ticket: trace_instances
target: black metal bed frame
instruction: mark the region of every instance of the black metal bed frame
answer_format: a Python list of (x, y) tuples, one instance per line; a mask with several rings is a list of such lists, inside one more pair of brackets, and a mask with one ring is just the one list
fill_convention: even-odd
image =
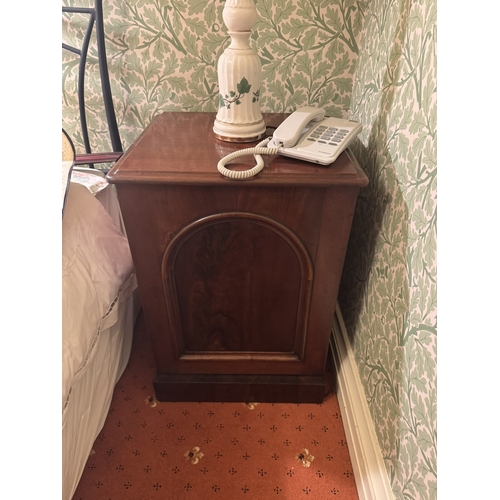
[[(62, 43), (63, 48), (80, 56), (78, 76), (78, 95), (80, 119), (86, 155), (78, 155), (74, 164), (88, 164), (93, 168), (92, 162), (99, 163), (110, 161), (116, 161), (123, 152), (112, 98), (105, 45), (102, 0), (95, 0), (94, 8), (72, 7), (62, 6), (62, 13), (73, 13), (86, 14), (90, 16), (81, 49)], [(85, 105), (85, 93), (84, 88), (86, 64), (89, 44), (95, 22), (100, 77), (107, 122), (113, 153), (93, 154), (91, 149), (88, 132)]]

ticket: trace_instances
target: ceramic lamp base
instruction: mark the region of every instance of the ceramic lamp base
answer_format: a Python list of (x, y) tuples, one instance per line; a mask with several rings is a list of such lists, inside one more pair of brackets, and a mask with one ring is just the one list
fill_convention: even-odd
[(253, 142), (263, 138), (265, 136), (266, 128), (263, 118), (260, 122), (252, 124), (239, 125), (224, 123), (216, 119), (214, 123), (213, 130), (216, 137), (221, 140), (228, 142), (244, 143), (249, 142)]
[(261, 65), (260, 58), (250, 44), (252, 26), (255, 22), (257, 17), (256, 8), (254, 0), (226, 0), (223, 12), (223, 19), (231, 39), (231, 43), (220, 56), (217, 67), (219, 88), (219, 106), (213, 129), (216, 137), (221, 140), (231, 142), (252, 142), (264, 137), (266, 127), (259, 107), (260, 91)]

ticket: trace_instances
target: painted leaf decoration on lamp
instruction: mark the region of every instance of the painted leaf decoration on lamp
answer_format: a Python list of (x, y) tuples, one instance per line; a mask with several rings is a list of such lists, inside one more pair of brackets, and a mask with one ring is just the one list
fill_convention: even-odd
[(244, 76), (238, 85), (237, 83), (237, 89), (240, 94), (245, 94), (250, 92), (251, 84), (250, 85), (245, 77)]
[[(224, 96), (221, 94), (219, 94), (219, 108), (224, 107), (230, 110), (231, 104), (241, 105), (241, 100), (244, 96), (246, 94), (250, 92), (252, 86), (244, 76), (237, 85), (237, 89), (238, 93), (233, 90), (230, 90), (229, 93)], [(259, 95), (259, 90), (252, 95), (256, 96), (252, 99), (252, 102), (257, 102)]]

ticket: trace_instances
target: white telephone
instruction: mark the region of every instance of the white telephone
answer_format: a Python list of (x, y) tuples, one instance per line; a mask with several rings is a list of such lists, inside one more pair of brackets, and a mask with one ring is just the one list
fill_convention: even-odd
[[(225, 176), (237, 179), (242, 179), (250, 177), (261, 171), (264, 166), (261, 154), (278, 154), (324, 165), (329, 165), (348, 147), (361, 131), (362, 127), (361, 123), (330, 117), (325, 118), (325, 109), (306, 106), (295, 111), (276, 129), (272, 137), (266, 139), (253, 148), (244, 149), (233, 153), (223, 158), (218, 165), (218, 170)], [(249, 170), (243, 171), (228, 170), (225, 166), (233, 158), (253, 154), (257, 162), (256, 166)]]

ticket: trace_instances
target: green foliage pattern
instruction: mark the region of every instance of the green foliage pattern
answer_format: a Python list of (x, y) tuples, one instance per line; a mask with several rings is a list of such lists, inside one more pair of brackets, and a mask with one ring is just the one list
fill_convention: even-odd
[(352, 116), (363, 123), (364, 129), (354, 150), (371, 183), (359, 196), (341, 288), (340, 301), (377, 433), (396, 499), (432, 500), (436, 498), (437, 481), (436, 386), (437, 300), (436, 266), (437, 190), (436, 130), (436, 1), (387, 0), (372, 2), (366, 11), (362, 37), (364, 42), (359, 54), (351, 100)]
[[(218, 59), (230, 42), (222, 19), (224, 0), (109, 0), (104, 3), (106, 43), (113, 96), (120, 130), (125, 147), (131, 143), (156, 114), (166, 111), (216, 111), (220, 103), (216, 68)], [(257, 4), (258, 18), (253, 30), (252, 43), (260, 57), (262, 65), (262, 82), (260, 90), (254, 89), (253, 99), (259, 100), (262, 111), (289, 112), (303, 105), (323, 106), (330, 115), (347, 117), (361, 25), (364, 3), (347, 0), (312, 2), (308, 0), (259, 0)], [(100, 98), (96, 43), (93, 39), (91, 45), (85, 86), (92, 148), (110, 149), (105, 126), (105, 117)], [(76, 55), (63, 51), (63, 125), (73, 138), (77, 151), (83, 151), (83, 141), (79, 126), (73, 118), (77, 112), (76, 81), (78, 69)], [(62, 40), (79, 48), (83, 39), (86, 16), (63, 14)], [(81, 0), (77, 5), (90, 6), (93, 0)], [(64, 5), (74, 5), (76, 0), (64, 0)]]
[[(261, 91), (242, 85), (231, 98), (244, 91), (259, 101), (262, 112), (292, 111), (303, 104), (324, 107), (330, 116), (351, 117), (360, 121), (364, 128), (353, 150), (371, 182), (359, 195), (339, 299), (396, 500), (432, 500), (436, 498), (436, 339), (437, 335), (436, 230), (437, 225), (436, 194), (436, 0), (256, 0), (258, 16), (251, 39), (262, 63)], [(230, 42), (222, 18), (223, 0), (109, 0), (104, 2), (106, 43), (114, 104), (124, 147), (128, 147), (156, 115), (164, 111), (216, 111), (221, 103), (216, 73), (217, 60)], [(97, 151), (110, 148), (101, 96), (95, 38), (91, 41), (85, 85), (88, 121), (93, 149)], [(71, 134), (78, 152), (83, 152), (83, 141), (78, 121), (76, 79), (78, 71), (76, 55), (62, 51), (62, 126)], [(84, 36), (86, 17), (82, 15), (63, 15), (63, 42), (79, 47)], [(79, 0), (78, 6), (90, 6), (94, 0)], [(77, 0), (62, 0), (65, 5), (75, 5)]]

